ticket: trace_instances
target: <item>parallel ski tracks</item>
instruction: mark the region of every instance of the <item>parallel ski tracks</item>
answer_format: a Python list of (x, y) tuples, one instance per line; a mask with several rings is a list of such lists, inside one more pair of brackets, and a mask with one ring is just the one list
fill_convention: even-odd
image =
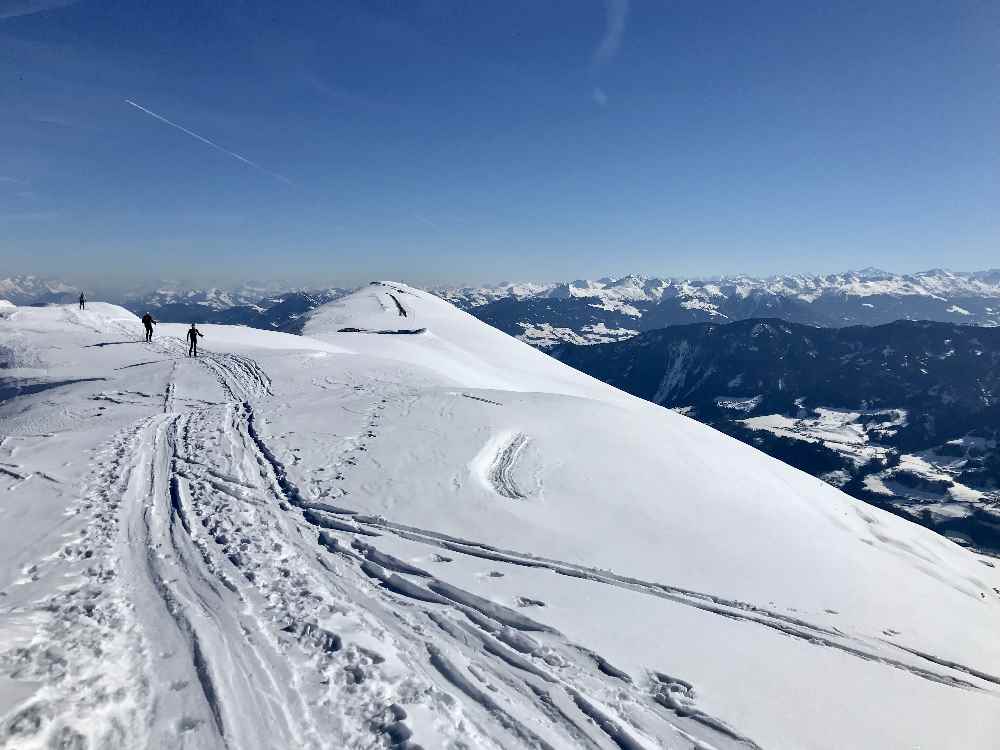
[[(392, 524), (331, 505), (307, 501), (259, 433), (252, 404), (242, 404), (247, 436), (269, 468), (276, 489), (291, 508), (303, 510), (302, 521), (319, 529), (319, 545), (351, 568), (359, 589), (374, 584), (387, 609), (397, 611), (396, 628), (402, 636), (426, 644), (427, 662), (444, 684), (462, 693), (479, 721), (494, 725), (510, 738), (503, 747), (611, 747), (640, 748), (658, 746), (655, 737), (674, 741), (698, 735), (717, 748), (758, 748), (756, 742), (691, 706), (690, 691), (670, 705), (659, 696), (669, 689), (657, 681), (634, 683), (625, 673), (610, 666), (606, 660), (570, 642), (559, 633), (524, 616), (430, 577), (430, 574), (376, 550), (370, 535), (401, 530)], [(546, 716), (545, 732), (525, 726), (510, 709), (513, 704), (526, 714)], [(418, 539), (439, 546), (433, 536)], [(489, 696), (499, 690), (502, 701)], [(349, 570), (341, 567), (341, 577)]]

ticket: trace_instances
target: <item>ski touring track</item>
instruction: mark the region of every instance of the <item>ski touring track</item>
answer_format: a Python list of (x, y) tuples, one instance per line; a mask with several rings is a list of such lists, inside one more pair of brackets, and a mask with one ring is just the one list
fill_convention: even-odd
[[(500, 564), (541, 568), (599, 585), (617, 586), (882, 664), (957, 689), (998, 693), (1000, 678), (898, 646), (899, 658), (885, 655), (890, 642), (874, 643), (754, 605), (509, 550), (399, 524), (304, 496), (268, 443), (262, 412), (271, 395), (271, 381), (250, 357), (206, 353), (198, 362), (215, 376), (223, 398), (217, 404), (178, 399), (170, 382), (163, 395), (163, 411), (125, 428), (102, 448), (75, 512), (89, 520), (82, 536), (67, 543), (57, 556), (80, 567), (79, 580), (38, 604), (39, 633), (29, 646), (0, 654), (0, 673), (41, 684), (39, 691), (0, 726), (0, 748), (172, 747), (197, 748), (341, 747), (418, 749), (420, 728), (430, 726), (457, 746), (496, 748), (758, 748), (753, 739), (698, 708), (695, 685), (658, 671), (630, 676), (595, 653), (520, 612), (478, 596), (378, 549), (379, 536), (392, 535), (443, 551)], [(496, 487), (516, 490), (508, 474), (526, 440), (517, 435), (496, 457)], [(180, 340), (163, 339), (150, 348), (179, 358)], [(385, 407), (385, 398), (371, 403), (368, 438)], [(40, 561), (34, 575), (44, 575), (52, 561)]]
[[(233, 748), (380, 746), (382, 737), (403, 737), (402, 710), (390, 697), (428, 689), (412, 682), (405, 670), (391, 680), (366, 679), (372, 666), (387, 659), (372, 649), (348, 643), (316, 622), (325, 616), (376, 644), (386, 631), (367, 609), (345, 596), (334, 566), (317, 560), (314, 540), (304, 538), (274, 487), (270, 469), (247, 434), (242, 398), (267, 398), (270, 382), (254, 361), (242, 357), (210, 355), (198, 360), (217, 376), (227, 401), (193, 408), (174, 398), (172, 383), (165, 388), (164, 413), (146, 418), (122, 431), (102, 450), (85, 493), (73, 512), (88, 514), (89, 524), (57, 556), (64, 561), (80, 561), (80, 582), (37, 604), (38, 633), (29, 646), (1, 653), (0, 673), (42, 684), (36, 695), (0, 724), (0, 748), (156, 747)], [(45, 575), (44, 560), (31, 573)], [(382, 651), (393, 654), (391, 638)]]
[[(679, 739), (700, 748), (757, 748), (756, 742), (693, 706), (694, 690), (689, 683), (652, 672), (648, 684), (635, 684), (632, 678), (593, 652), (566, 639), (558, 631), (516, 611), (449, 584), (426, 571), (379, 550), (375, 545), (381, 533), (409, 529), (335, 505), (306, 499), (260, 434), (252, 405), (244, 404), (247, 432), (270, 467), (277, 491), (314, 531), (316, 545), (340, 564), (343, 576), (351, 571), (357, 588), (378, 599), (380, 610), (395, 612), (394, 629), (403, 640), (424, 646), (422, 672), (430, 665), (438, 688), (462, 694), (469, 720), (483, 727), (474, 747), (591, 748), (646, 748), (670, 746)], [(416, 530), (399, 534), (439, 548), (435, 535), (424, 537)], [(372, 405), (369, 426), (376, 426), (385, 399)], [(536, 717), (530, 726), (521, 716)]]

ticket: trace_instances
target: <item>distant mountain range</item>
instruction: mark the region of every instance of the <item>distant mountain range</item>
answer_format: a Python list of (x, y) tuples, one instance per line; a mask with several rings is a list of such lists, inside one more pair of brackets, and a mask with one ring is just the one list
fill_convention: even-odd
[(39, 303), (67, 301), (80, 293), (73, 286), (58, 280), (32, 275), (21, 275), (0, 279), (0, 299), (5, 299), (16, 305), (25, 305)]
[(900, 321), (876, 327), (817, 328), (773, 319), (755, 319), (726, 324), (690, 324), (644, 333), (625, 341), (589, 346), (563, 344), (549, 351), (556, 358), (627, 392), (687, 414), (837, 486), (855, 496), (994, 554), (1000, 553), (1000, 329), (942, 323)]
[(175, 296), (158, 292), (152, 295), (128, 297), (120, 302), (123, 306), (139, 315), (148, 311), (158, 320), (164, 322), (189, 322), (243, 325), (260, 329), (300, 333), (309, 313), (324, 304), (347, 294), (349, 290), (335, 288), (310, 291), (294, 291), (254, 298), (243, 297), (234, 293), (214, 289)]
[(961, 273), (939, 270), (903, 275), (872, 269), (822, 276), (731, 277), (707, 280), (649, 278), (636, 275), (556, 284), (505, 284), (489, 287), (442, 288), (434, 291), (488, 323), (541, 349), (563, 343), (586, 344), (626, 339), (644, 331), (695, 322), (728, 322), (751, 318), (773, 317), (807, 325), (836, 327), (860, 324), (879, 325), (900, 319), (940, 321), (989, 326), (1000, 325), (1000, 270)]
[[(164, 285), (148, 290), (109, 293), (87, 292), (88, 297), (117, 303), (139, 315), (148, 312), (161, 322), (190, 322), (244, 325), (261, 329), (300, 333), (307, 314), (319, 306), (347, 294), (349, 290), (337, 288), (283, 290), (270, 284), (247, 284), (232, 288), (190, 289), (180, 285)], [(0, 297), (18, 305), (38, 305), (75, 302), (80, 292), (79, 288), (62, 281), (34, 276), (18, 276), (0, 280)]]
[[(895, 274), (873, 268), (831, 275), (792, 275), (761, 278), (738, 276), (713, 279), (650, 278), (635, 275), (560, 283), (507, 283), (474, 287), (437, 287), (430, 290), (490, 324), (543, 350), (562, 343), (589, 344), (623, 340), (642, 332), (680, 324), (772, 317), (809, 325), (835, 327), (860, 324), (878, 325), (898, 320), (930, 320), (986, 326), (1000, 326), (1000, 271), (954, 272), (939, 269), (913, 274)], [(319, 305), (344, 295), (348, 290), (340, 288), (280, 288), (269, 282), (226, 288), (191, 289), (172, 283), (150, 290), (104, 295), (104, 299), (119, 303), (136, 312), (149, 311), (160, 320), (233, 323), (294, 332), (301, 330), (303, 317)], [(20, 304), (73, 301), (79, 292), (70, 283), (33, 276), (21, 276), (0, 280), (0, 298)]]

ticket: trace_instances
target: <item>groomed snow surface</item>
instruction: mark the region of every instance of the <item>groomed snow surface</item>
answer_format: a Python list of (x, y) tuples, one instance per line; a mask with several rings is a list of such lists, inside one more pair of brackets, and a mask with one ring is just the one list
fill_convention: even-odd
[(990, 748), (1000, 735), (1000, 576), (995, 565), (922, 528), (876, 510), (679, 414), (640, 401), (569, 369), (430, 295), (399, 284), (379, 283), (318, 310), (301, 337), (236, 327), (204, 326), (203, 357), (187, 359), (182, 326), (160, 325), (147, 345), (135, 317), (114, 306), (19, 308), (0, 319), (0, 746), (7, 748), (852, 748)]

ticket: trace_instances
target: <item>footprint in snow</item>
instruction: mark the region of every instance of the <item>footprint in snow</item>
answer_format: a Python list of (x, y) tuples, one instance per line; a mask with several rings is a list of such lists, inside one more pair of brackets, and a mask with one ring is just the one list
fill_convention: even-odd
[(178, 721), (177, 728), (178, 734), (184, 734), (192, 732), (199, 728), (204, 722), (203, 720), (190, 717), (183, 717)]
[(547, 605), (543, 601), (536, 599), (525, 597), (518, 597), (515, 601), (518, 607), (544, 607)]
[(351, 665), (346, 667), (345, 666), (345, 671), (354, 684), (360, 684), (364, 682), (366, 675), (363, 669), (355, 665)]

